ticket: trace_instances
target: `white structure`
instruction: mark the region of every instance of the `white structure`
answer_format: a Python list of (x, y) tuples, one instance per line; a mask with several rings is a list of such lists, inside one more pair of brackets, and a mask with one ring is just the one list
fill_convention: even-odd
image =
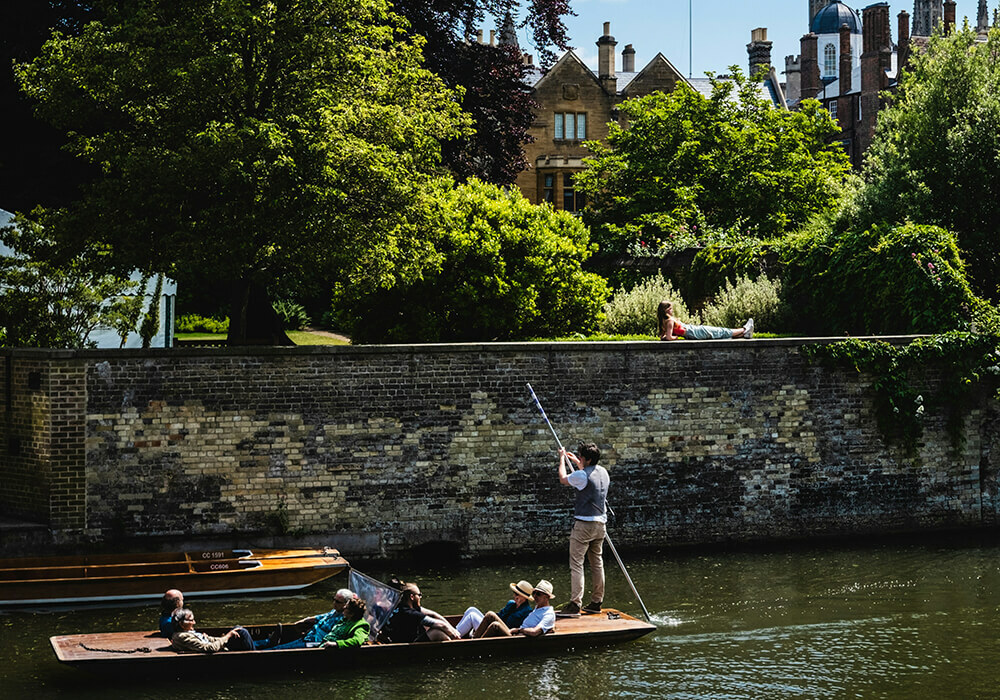
[[(151, 347), (171, 347), (173, 343), (173, 331), (175, 316), (177, 285), (175, 281), (164, 278), (159, 303), (159, 327), (151, 342)], [(130, 333), (123, 347), (118, 331), (108, 328), (98, 327), (89, 335), (89, 340), (96, 343), (98, 348), (142, 348), (142, 341), (137, 327)], [(155, 277), (148, 281), (144, 292), (145, 298), (142, 316), (149, 307), (150, 301), (155, 291), (157, 281)], [(0, 208), (0, 229), (10, 224), (14, 215)], [(10, 257), (14, 253), (0, 241), (0, 255)], [(133, 282), (141, 282), (143, 276), (136, 271), (130, 278)]]

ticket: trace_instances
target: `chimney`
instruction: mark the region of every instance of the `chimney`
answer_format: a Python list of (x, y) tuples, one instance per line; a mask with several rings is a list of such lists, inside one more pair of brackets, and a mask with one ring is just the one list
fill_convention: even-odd
[(944, 15), (943, 19), (944, 23), (944, 30), (946, 34), (951, 34), (955, 26), (956, 12), (956, 4), (955, 0), (945, 0), (944, 5)]
[(490, 33), (490, 39), (489, 43), (491, 47), (495, 45), (495, 38), (496, 30), (491, 28)]
[(617, 81), (615, 71), (615, 48), (617, 44), (614, 37), (610, 35), (610, 22), (604, 22), (603, 29), (604, 33), (596, 43), (598, 47), (598, 76), (606, 92), (612, 95), (617, 94)]
[(904, 10), (898, 14), (897, 19), (898, 53), (897, 62), (900, 69), (907, 63), (909, 53), (910, 35), (910, 29), (909, 14)]
[(844, 96), (851, 92), (852, 88), (852, 74), (853, 62), (851, 42), (851, 34), (850, 29), (847, 23), (843, 23), (840, 27), (839, 34), (839, 79), (840, 95)]
[(800, 64), (801, 99), (817, 98), (820, 88), (820, 81), (819, 66), (817, 56), (817, 35), (810, 32), (800, 39)]
[(483, 42), (483, 32), (480, 28), (480, 30), (477, 30), (476, 34), (477, 40), (476, 38), (477, 43), (482, 44)]
[(761, 70), (766, 71), (770, 68), (771, 62), (771, 52), (772, 42), (767, 40), (767, 28), (754, 28), (751, 33), (751, 43), (747, 44), (747, 49), (749, 57), (749, 73), (750, 77), (755, 76)]
[(627, 44), (622, 53), (623, 63), (622, 69), (624, 73), (630, 73), (635, 72), (635, 52), (632, 44)]
[(872, 141), (877, 114), (881, 107), (881, 91), (887, 87), (886, 71), (892, 68), (892, 48), (889, 5), (885, 1), (866, 7), (863, 11), (863, 50), (861, 58), (861, 83), (860, 87), (861, 125), (857, 133), (860, 153), (866, 151)]

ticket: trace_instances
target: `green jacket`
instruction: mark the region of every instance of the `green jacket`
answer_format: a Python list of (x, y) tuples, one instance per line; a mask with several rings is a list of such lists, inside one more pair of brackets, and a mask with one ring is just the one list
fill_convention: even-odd
[(351, 621), (345, 620), (333, 628), (329, 634), (324, 637), (323, 642), (335, 642), (339, 648), (344, 648), (359, 647), (369, 639), (370, 629), (369, 623), (363, 619), (356, 621)]

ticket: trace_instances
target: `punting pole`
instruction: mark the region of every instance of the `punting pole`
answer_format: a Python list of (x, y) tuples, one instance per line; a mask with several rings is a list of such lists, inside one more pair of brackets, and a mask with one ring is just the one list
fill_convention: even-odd
[[(651, 622), (651, 618), (632, 580), (609, 535), (606, 529), (605, 539), (614, 557), (622, 571), (644, 614), (647, 620)], [(557, 434), (547, 416), (537, 396), (528, 382), (527, 387), (534, 401), (550, 430), (560, 450), (562, 450), (563, 446)], [(606, 504), (608, 510), (612, 512), (610, 504)]]

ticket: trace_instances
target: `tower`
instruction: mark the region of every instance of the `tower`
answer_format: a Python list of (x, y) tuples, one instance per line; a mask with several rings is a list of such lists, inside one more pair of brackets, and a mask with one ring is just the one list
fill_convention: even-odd
[(816, 14), (829, 4), (830, 0), (808, 0), (809, 4), (809, 14), (807, 26), (811, 26)]
[(917, 36), (926, 37), (932, 34), (934, 29), (943, 19), (943, 0), (914, 0), (914, 11), (912, 25), (912, 35)]

